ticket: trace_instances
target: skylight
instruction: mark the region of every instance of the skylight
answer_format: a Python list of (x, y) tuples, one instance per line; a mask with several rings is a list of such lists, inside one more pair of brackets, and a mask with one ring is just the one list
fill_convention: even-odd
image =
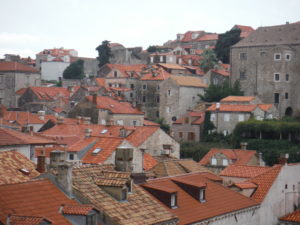
[(108, 130), (107, 129), (103, 129), (100, 133), (100, 134), (104, 134), (107, 133)]
[(93, 150), (92, 155), (97, 155), (102, 149), (101, 148), (97, 148)]

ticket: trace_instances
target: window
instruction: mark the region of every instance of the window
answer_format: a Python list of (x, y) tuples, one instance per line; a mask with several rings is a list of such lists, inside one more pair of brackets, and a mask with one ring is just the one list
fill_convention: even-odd
[(289, 74), (286, 74), (285, 79), (287, 81), (289, 81)]
[(211, 165), (217, 165), (217, 159), (216, 158), (212, 158), (211, 161)]
[(158, 117), (159, 119), (160, 113), (159, 115), (159, 111), (156, 111), (156, 117)]
[(226, 113), (225, 115), (224, 113), (224, 120), (225, 122), (229, 122), (230, 120), (230, 114)]
[(245, 120), (244, 115), (245, 114), (239, 114), (238, 119), (239, 123), (240, 122)]
[(199, 196), (200, 203), (201, 201), (202, 203), (206, 201), (205, 198), (205, 189), (200, 189)]
[(291, 54), (290, 53), (286, 53), (285, 55), (285, 59), (286, 61), (290, 61), (291, 59)]
[(112, 87), (112, 85), (113, 84), (109, 83), (109, 87)]
[(189, 132), (188, 135), (188, 141), (194, 141), (195, 139), (195, 133), (193, 132)]
[(106, 125), (106, 120), (102, 119), (101, 118), (101, 123), (102, 125)]
[(279, 93), (274, 93), (274, 103), (277, 104), (279, 103)]
[(160, 96), (157, 96), (156, 98), (156, 102), (159, 103), (160, 101)]
[(176, 207), (176, 194), (171, 194), (171, 203), (170, 204), (171, 208)]
[(159, 84), (158, 86), (157, 84), (157, 90), (161, 89), (160, 88)]
[(69, 154), (69, 160), (74, 160), (74, 154)]
[(280, 81), (280, 73), (274, 73), (274, 81)]
[(86, 218), (86, 225), (96, 225), (96, 214), (94, 213), (95, 214), (87, 215)]
[(166, 112), (169, 113), (171, 113), (171, 107), (167, 106), (166, 108)]
[(223, 167), (224, 166), (228, 166), (228, 159), (223, 159), (222, 162)]
[(240, 71), (240, 79), (242, 80), (246, 79), (246, 75), (245, 71)]
[(288, 93), (286, 91), (285, 95), (285, 99), (288, 99), (289, 97)]
[(133, 93), (130, 93), (130, 97), (132, 98), (133, 97)]
[(179, 138), (183, 138), (183, 132), (179, 132), (178, 134)]
[(265, 57), (266, 56), (266, 52), (264, 51), (260, 51), (260, 55), (261, 57)]
[(134, 89), (134, 84), (130, 84), (130, 88), (133, 89)]
[(285, 189), (288, 189), (288, 185), (286, 183), (285, 185)]
[(168, 96), (171, 96), (171, 90), (168, 90)]
[(164, 60), (163, 56), (160, 56), (160, 62), (163, 62), (163, 58)]
[(210, 120), (213, 121), (215, 120), (215, 114), (211, 114), (210, 116)]
[(0, 75), (0, 83), (3, 83), (3, 75)]
[(144, 91), (145, 90), (147, 89), (147, 85), (145, 83), (143, 86)]
[(150, 58), (150, 63), (153, 63), (154, 61), (154, 57), (152, 55)]
[(137, 126), (138, 125), (138, 121), (134, 120), (132, 120), (132, 124), (133, 126)]
[(189, 121), (189, 117), (186, 117), (185, 119), (185, 123), (187, 123), (188, 125)]
[(117, 77), (117, 71), (114, 71), (114, 77)]
[(274, 56), (274, 60), (277, 61), (281, 60), (281, 54), (279, 53), (275, 53)]
[(240, 60), (247, 60), (247, 53), (243, 52), (239, 54), (241, 55), (239, 56), (240, 58)]
[(146, 96), (143, 96), (142, 98), (142, 102), (146, 102)]

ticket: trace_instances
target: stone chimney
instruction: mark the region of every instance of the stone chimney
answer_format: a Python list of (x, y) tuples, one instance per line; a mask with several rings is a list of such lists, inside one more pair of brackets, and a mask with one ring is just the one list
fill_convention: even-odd
[(83, 117), (83, 124), (89, 125), (91, 120), (91, 117)]
[(81, 124), (82, 122), (82, 117), (81, 116), (77, 116), (76, 118), (77, 120), (77, 124)]
[(57, 124), (63, 124), (64, 118), (62, 116), (58, 116), (57, 119)]
[(65, 192), (69, 197), (71, 197), (73, 196), (72, 189), (72, 168), (73, 168), (72, 164), (68, 164), (66, 161), (65, 163), (58, 165), (57, 170), (57, 180), (60, 185), (61, 185)]
[(32, 137), (33, 135), (34, 132), (33, 131), (33, 126), (29, 126), (29, 133)]
[(97, 105), (97, 94), (94, 94), (93, 97), (93, 104)]
[(246, 142), (242, 142), (240, 143), (241, 149), (246, 150), (247, 150), (247, 147), (248, 143)]
[(44, 154), (42, 155), (37, 157), (37, 166), (36, 170), (41, 173), (44, 173), (45, 171), (45, 156)]
[(282, 165), (286, 165), (289, 157), (289, 154), (287, 153), (283, 154), (280, 154), (280, 156), (278, 160), (278, 163)]
[(89, 138), (91, 136), (92, 130), (90, 128), (86, 128), (85, 131), (85, 138)]
[(45, 111), (38, 111), (38, 115), (40, 120), (45, 120)]

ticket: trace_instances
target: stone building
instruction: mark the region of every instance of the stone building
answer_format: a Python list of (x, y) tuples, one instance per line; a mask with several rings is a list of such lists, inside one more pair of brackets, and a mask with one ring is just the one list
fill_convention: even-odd
[(207, 72), (202, 78), (203, 82), (207, 84), (208, 85), (212, 84), (216, 85), (220, 85), (226, 82), (229, 82), (230, 70), (230, 66), (227, 64), (219, 64), (212, 69)]
[(295, 23), (291, 24), (288, 23), (284, 25), (265, 27), (261, 27), (254, 31), (248, 36), (232, 47), (231, 52), (231, 75), (230, 79), (232, 84), (238, 79), (245, 94), (246, 95), (257, 96), (265, 103), (273, 103), (278, 109), (281, 117), (285, 115), (292, 115), (300, 109), (300, 97), (297, 91), (300, 83), (299, 75), (300, 67), (300, 61), (299, 57), (300, 47), (300, 24)]
[(199, 100), (198, 94), (204, 95), (204, 89), (208, 86), (202, 82), (201, 78), (190, 76), (170, 75), (170, 77), (162, 82), (160, 86), (160, 100), (159, 113), (159, 117), (164, 118), (167, 123), (170, 124), (175, 121), (183, 115), (189, 110), (193, 109), (197, 104)]
[(30, 86), (41, 86), (41, 76), (38, 70), (26, 65), (16, 62), (0, 62), (0, 104), (4, 104), (6, 107), (11, 108), (17, 107), (17, 100), (18, 96), (16, 93), (19, 89), (26, 88)]

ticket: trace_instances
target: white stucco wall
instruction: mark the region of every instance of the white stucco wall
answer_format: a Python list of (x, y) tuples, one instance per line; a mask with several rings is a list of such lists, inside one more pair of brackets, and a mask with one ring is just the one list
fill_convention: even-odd
[(289, 166), (287, 165), (283, 166), (277, 178), (273, 184), (264, 200), (261, 205), (259, 212), (259, 224), (268, 225), (276, 225), (278, 221), (277, 218), (285, 215), (293, 211), (294, 204), (299, 206), (298, 202), (300, 187), (300, 165), (295, 165)]
[(58, 80), (58, 78), (63, 76), (63, 74), (64, 70), (71, 64), (68, 62), (55, 62), (51, 61), (49, 62), (42, 62), (41, 65), (41, 76), (43, 80)]

